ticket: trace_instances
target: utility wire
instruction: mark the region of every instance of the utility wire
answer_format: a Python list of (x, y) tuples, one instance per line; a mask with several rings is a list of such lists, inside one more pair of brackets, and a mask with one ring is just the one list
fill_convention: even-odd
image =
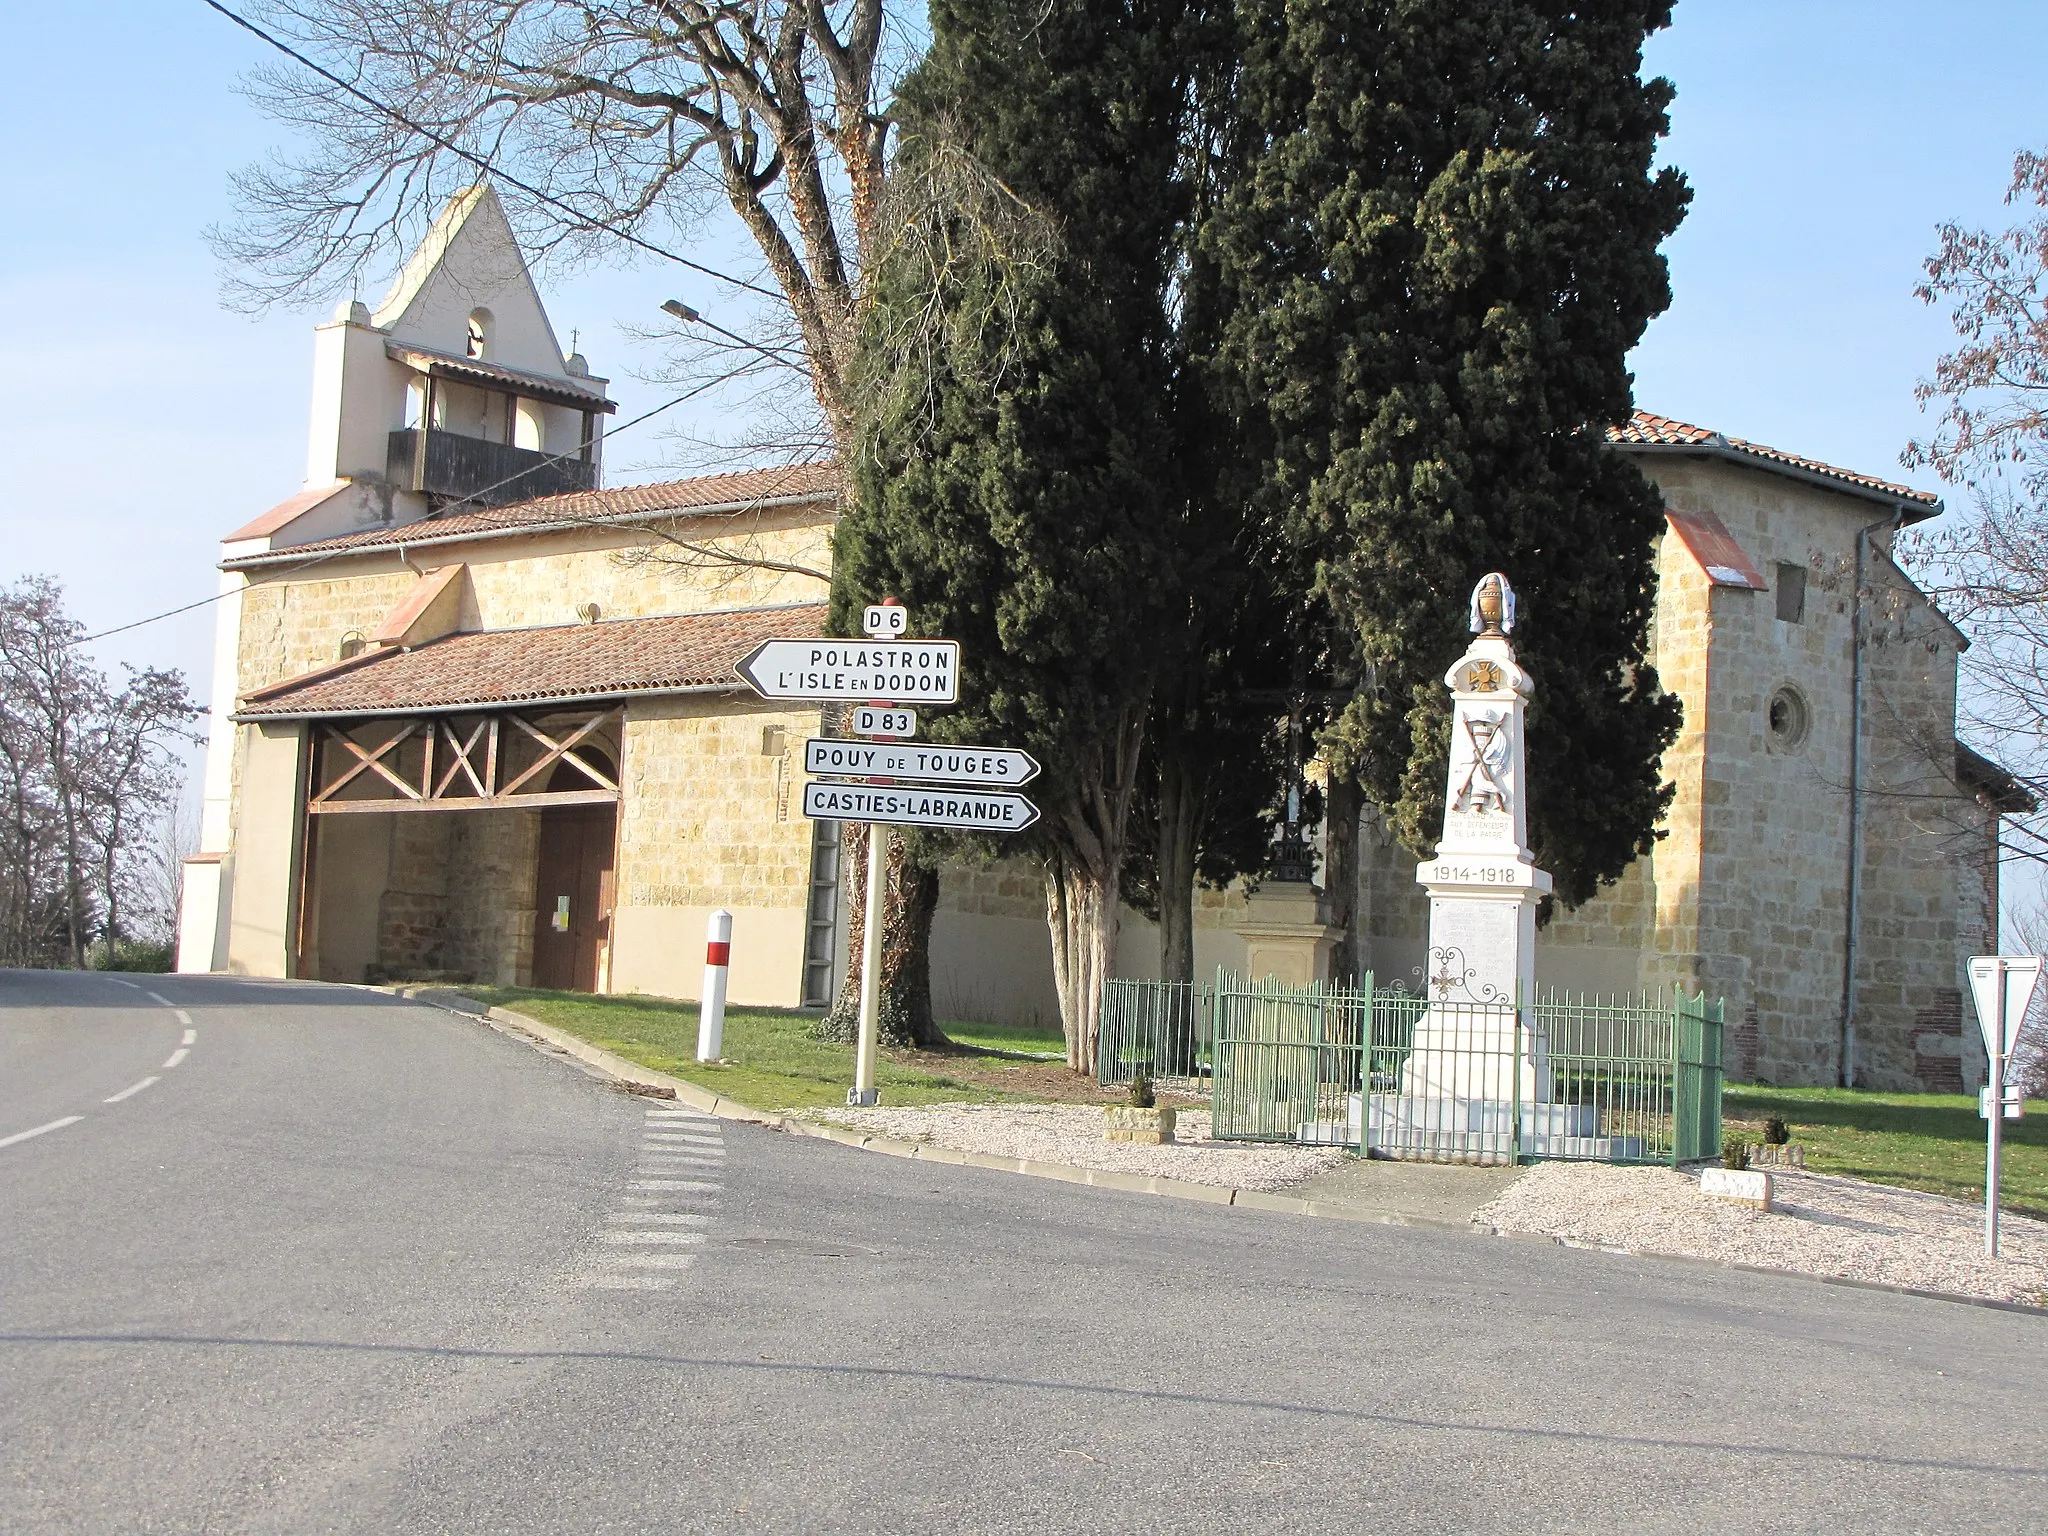
[(370, 95), (217, 0), (201, 0), (204, 5), (389, 119), (545, 204), (569, 215), (585, 228), (601, 231), (663, 258), (733, 286), (778, 301), (784, 300), (784, 295), (685, 258), (631, 232), (594, 220), (577, 208), (494, 166), (489, 159), (465, 148)]

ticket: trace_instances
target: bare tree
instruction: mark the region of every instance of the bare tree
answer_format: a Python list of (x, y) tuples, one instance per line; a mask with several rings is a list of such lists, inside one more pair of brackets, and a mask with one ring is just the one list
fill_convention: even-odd
[(238, 296), (256, 305), (332, 291), (393, 262), (416, 242), (446, 198), (489, 168), (528, 249), (589, 259), (693, 238), (721, 205), (747, 231), (769, 284), (729, 279), (729, 293), (770, 301), (758, 318), (796, 343), (788, 348), (709, 323), (700, 329), (701, 346), (739, 377), (784, 371), (806, 382), (832, 449), (851, 446), (862, 274), (877, 225), (887, 168), (887, 100), (910, 49), (885, 24), (884, 0), (270, 0), (257, 12), (265, 30), (327, 73), (287, 64), (256, 71), (248, 85), (258, 104), (301, 136), (304, 153), (248, 169), (238, 179), (242, 217), (215, 240), (235, 267)]
[(126, 684), (116, 691), (81, 649), (82, 627), (65, 612), (61, 590), (49, 579), (31, 577), (0, 593), (0, 793), (5, 793), (5, 823), (0, 829), (0, 951), (11, 963), (83, 966), (95, 939), (113, 945), (128, 936), (122, 916), (145, 877), (150, 819), (176, 798), (179, 782), (174, 753), (198, 713), (176, 671), (130, 669)]
[[(1910, 467), (1927, 467), (1967, 491), (1968, 503), (1951, 522), (1900, 536), (1897, 554), (1928, 595), (1967, 632), (1972, 643), (1960, 661), (1958, 715), (1963, 731), (2008, 768), (2037, 803), (2048, 797), (2048, 650), (2042, 624), (2048, 616), (2048, 157), (2024, 151), (2016, 157), (2007, 203), (2033, 205), (2034, 214), (1997, 233), (1944, 223), (1917, 292), (1926, 303), (1947, 306), (1959, 340), (1917, 389), (1918, 399), (1937, 416), (1933, 432), (1910, 445), (1901, 459)], [(2020, 811), (2005, 817), (2003, 856), (2048, 863), (2048, 818)]]

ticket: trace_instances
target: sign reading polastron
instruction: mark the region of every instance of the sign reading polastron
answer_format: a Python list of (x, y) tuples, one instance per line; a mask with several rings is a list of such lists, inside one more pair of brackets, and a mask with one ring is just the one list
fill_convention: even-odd
[(1031, 825), (1040, 817), (1035, 804), (1015, 792), (912, 788), (814, 780), (804, 786), (802, 810), (807, 818), (998, 832), (1019, 831)]
[(1010, 787), (1023, 785), (1038, 775), (1041, 766), (1029, 754), (1018, 749), (908, 743), (900, 745), (857, 740), (812, 738), (806, 742), (804, 771), (813, 775), (839, 775)]
[(873, 703), (919, 702), (952, 703), (958, 700), (959, 642), (944, 640), (898, 640), (883, 642), (839, 640), (766, 640), (736, 665), (737, 674), (763, 697), (773, 699), (834, 700)]

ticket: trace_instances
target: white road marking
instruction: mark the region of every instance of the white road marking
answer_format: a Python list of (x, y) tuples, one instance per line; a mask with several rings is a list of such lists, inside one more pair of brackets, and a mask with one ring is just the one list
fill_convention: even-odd
[(134, 990), (144, 990), (139, 984), (116, 977), (110, 977), (115, 983)]
[(645, 1117), (651, 1122), (672, 1124), (679, 1123), (691, 1123), (712, 1127), (717, 1127), (718, 1118), (695, 1111), (658, 1110), (648, 1110)]
[(0, 1149), (78, 1122), (85, 1117), (78, 1115), (71, 1115), (29, 1130), (11, 1135), (0, 1139)]
[(694, 1210), (615, 1210), (606, 1217), (606, 1221), (630, 1221), (637, 1224), (646, 1221), (663, 1221), (679, 1227), (709, 1227), (712, 1217), (699, 1217)]
[(628, 1187), (638, 1190), (653, 1191), (677, 1191), (681, 1190), (716, 1191), (722, 1189), (722, 1185), (714, 1181), (698, 1181), (655, 1179), (640, 1179), (631, 1182)]
[(585, 1288), (625, 1290), (669, 1290), (674, 1288), (676, 1281), (671, 1277), (650, 1276), (593, 1275), (578, 1278), (576, 1284)]
[(196, 1029), (188, 1028), (184, 1032), (181, 1044), (188, 1047), (196, 1043)]
[(176, 1005), (172, 1003), (167, 999), (152, 991), (146, 993), (152, 1000), (165, 1007), (175, 1009)]
[(108, 1104), (118, 1103), (144, 1090), (161, 1080), (159, 1076), (152, 1075), (102, 1101)]
[[(626, 1194), (616, 1197), (621, 1205), (652, 1208), (670, 1206), (677, 1203), (677, 1197), (640, 1194)], [(715, 1209), (719, 1203), (715, 1195), (710, 1196), (700, 1195), (691, 1198), (691, 1205), (703, 1209)]]
[(685, 1173), (711, 1175), (723, 1171), (725, 1163), (715, 1160), (648, 1157), (642, 1159), (636, 1171), (643, 1174)]
[(166, 1070), (177, 1067), (189, 1054), (189, 1049), (181, 1044), (171, 1055), (163, 1065)]
[(625, 1232), (610, 1232), (599, 1235), (601, 1241), (612, 1245), (635, 1246), (685, 1246), (699, 1244), (705, 1241), (705, 1233), (699, 1232), (646, 1231), (629, 1231)]
[(640, 1255), (607, 1256), (604, 1262), (620, 1268), (687, 1269), (694, 1264), (696, 1256), (692, 1254), (650, 1254)]
[(183, 1025), (191, 1026), (193, 1021), (187, 1012), (182, 1009), (174, 1009), (174, 1014)]

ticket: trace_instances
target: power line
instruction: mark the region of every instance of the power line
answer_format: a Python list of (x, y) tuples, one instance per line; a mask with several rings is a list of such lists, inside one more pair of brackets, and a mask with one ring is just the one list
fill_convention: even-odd
[(201, 0), (204, 5), (386, 117), (541, 202), (567, 214), (585, 228), (602, 231), (656, 255), (736, 287), (774, 300), (783, 301), (784, 295), (685, 258), (631, 232), (594, 220), (573, 206), (491, 164), (489, 159), (465, 148), (365, 92), (216, 0)]

